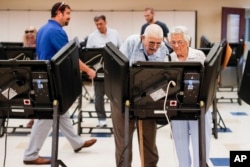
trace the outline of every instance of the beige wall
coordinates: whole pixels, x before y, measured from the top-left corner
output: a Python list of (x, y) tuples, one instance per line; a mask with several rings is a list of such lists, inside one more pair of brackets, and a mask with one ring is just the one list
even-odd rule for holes
[[(197, 41), (202, 34), (208, 36), (211, 41), (219, 41), (221, 34), (221, 7), (229, 7), (250, 8), (250, 0), (69, 0), (65, 2), (70, 4), (72, 10), (142, 10), (146, 7), (152, 7), (156, 10), (198, 10), (197, 27)], [(49, 10), (53, 4), (58, 1), (52, 0), (0, 0), (0, 9), (14, 9), (29, 10)]]

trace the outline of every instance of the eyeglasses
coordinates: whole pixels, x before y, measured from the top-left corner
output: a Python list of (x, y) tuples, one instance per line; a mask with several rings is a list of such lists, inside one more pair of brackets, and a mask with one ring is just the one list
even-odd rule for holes
[(34, 30), (25, 30), (25, 34), (30, 33), (34, 33)]
[(173, 41), (169, 42), (172, 44), (170, 45), (176, 45), (177, 43), (178, 46), (183, 45), (184, 41), (180, 40), (178, 41)]
[(61, 3), (58, 7), (56, 11), (60, 10), (63, 6), (65, 3), (66, 2), (61, 2)]
[(161, 42), (153, 42), (149, 41), (148, 44), (149, 42), (149, 47), (153, 47), (156, 46), (157, 48), (161, 46)]

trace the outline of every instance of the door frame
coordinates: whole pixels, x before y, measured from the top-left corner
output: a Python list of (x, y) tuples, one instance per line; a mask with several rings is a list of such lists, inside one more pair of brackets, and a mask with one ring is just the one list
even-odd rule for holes
[(245, 38), (245, 8), (236, 8), (226, 7), (222, 7), (222, 17), (221, 34), (221, 41), (223, 38), (227, 39), (227, 29), (228, 15), (233, 14), (239, 15), (240, 16), (239, 27), (240, 25), (239, 29), (238, 40), (239, 42), (240, 40)]

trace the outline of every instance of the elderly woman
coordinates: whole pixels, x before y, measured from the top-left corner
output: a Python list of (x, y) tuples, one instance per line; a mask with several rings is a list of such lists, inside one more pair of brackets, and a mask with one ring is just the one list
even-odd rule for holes
[[(179, 162), (179, 167), (199, 167), (199, 148), (198, 125), (198, 120), (172, 120), (171, 123), (176, 151)], [(202, 51), (189, 47), (190, 42), (191, 38), (187, 28), (183, 26), (176, 26), (170, 31), (169, 36), (170, 44), (174, 52), (170, 54), (171, 58), (171, 61), (178, 62), (199, 62), (203, 63), (206, 57)], [(211, 108), (205, 113), (205, 119), (206, 151), (206, 158), (208, 162), (209, 154), (210, 141), (211, 131)], [(192, 151), (190, 150), (190, 146), (192, 146)]]

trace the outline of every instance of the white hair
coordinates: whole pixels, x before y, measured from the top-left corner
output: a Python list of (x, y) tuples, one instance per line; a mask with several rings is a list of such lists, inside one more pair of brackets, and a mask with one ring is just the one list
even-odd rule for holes
[(151, 24), (147, 26), (145, 30), (143, 35), (147, 38), (148, 37), (153, 37), (151, 36), (158, 38), (162, 38), (163, 40), (163, 31), (161, 27), (159, 25), (155, 24)]
[(191, 37), (188, 30), (185, 26), (178, 25), (178, 26), (173, 27), (169, 33), (168, 36), (168, 37), (171, 42), (171, 36), (174, 34), (183, 34), (184, 39), (189, 43), (189, 42), (191, 39)]

